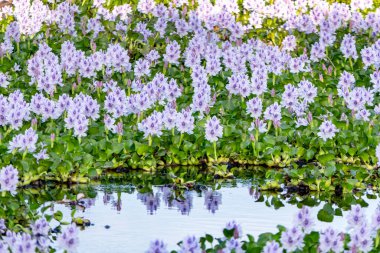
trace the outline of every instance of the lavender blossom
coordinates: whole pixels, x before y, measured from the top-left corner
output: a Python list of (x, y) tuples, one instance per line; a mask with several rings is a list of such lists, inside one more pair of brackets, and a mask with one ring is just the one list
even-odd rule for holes
[(359, 57), (358, 56), (356, 49), (356, 44), (355, 37), (349, 34), (345, 34), (341, 43), (340, 49), (346, 59), (351, 58), (355, 60)]
[(168, 253), (167, 246), (162, 240), (157, 240), (159, 239), (152, 241), (149, 248), (146, 252), (147, 253)]
[(8, 81), (9, 77), (6, 74), (2, 73), (0, 73), (0, 87), (7, 88), (9, 84), (9, 79)]
[(318, 136), (324, 140), (322, 141), (326, 141), (328, 139), (332, 139), (339, 130), (336, 127), (330, 120), (326, 120), (320, 125), (319, 129)]
[(301, 250), (304, 246), (304, 235), (302, 231), (297, 227), (293, 227), (289, 229), (288, 229), (284, 232), (281, 235), (281, 236), (280, 240), (284, 249), (290, 252), (299, 249)]
[(366, 218), (364, 210), (362, 209), (360, 205), (355, 205), (351, 207), (351, 210), (347, 216), (347, 221), (350, 227), (355, 228), (357, 228), (362, 226), (366, 224)]
[(193, 133), (194, 125), (194, 117), (191, 115), (190, 110), (186, 109), (183, 110), (177, 114), (176, 127), (180, 133), (184, 133), (191, 134)]
[(371, 226), (373, 233), (377, 233), (377, 232), (380, 228), (380, 206), (378, 206), (375, 211), (372, 217), (372, 218)]
[(179, 252), (182, 253), (190, 253), (188, 252), (195, 253), (201, 253), (202, 251), (199, 244), (198, 239), (194, 236), (188, 236), (183, 239), (181, 244), (181, 248)]
[(37, 162), (37, 164), (40, 160), (44, 160), (49, 159), (49, 155), (47, 154), (47, 150), (45, 149), (41, 149), (39, 152), (33, 155), (36, 158)]
[(37, 220), (31, 226), (32, 231), (33, 235), (38, 236), (47, 236), (50, 229), (49, 224), (46, 220), (45, 218), (41, 218)]
[(233, 253), (231, 252), (238, 253), (242, 253), (244, 252), (242, 248), (241, 249), (241, 244), (239, 240), (234, 238), (232, 238), (226, 241), (226, 247), (223, 251), (223, 252), (228, 253)]
[(172, 64), (178, 64), (178, 59), (179, 59), (181, 54), (180, 47), (178, 43), (179, 42), (174, 41), (170, 43), (169, 43), (166, 48), (166, 52), (163, 56), (165, 61)]
[(74, 224), (70, 224), (72, 225), (68, 225), (62, 233), (58, 235), (57, 240), (60, 247), (68, 252), (75, 252), (77, 248), (79, 243), (78, 232), (79, 232), (77, 226)]
[(282, 253), (283, 251), (283, 250), (280, 246), (276, 241), (267, 241), (267, 242), (263, 249), (263, 253)]
[(243, 236), (242, 228), (240, 224), (239, 224), (235, 221), (234, 220), (229, 222), (228, 222), (225, 227), (228, 230), (233, 230), (233, 238), (236, 239), (237, 239)]
[(295, 219), (295, 225), (299, 225), (303, 230), (305, 233), (309, 233), (312, 229), (314, 225), (314, 221), (312, 217), (311, 218), (310, 208), (303, 206), (299, 212), (297, 212)]
[(261, 117), (262, 111), (262, 100), (259, 98), (257, 97), (252, 99), (248, 101), (247, 102), (247, 113), (249, 113), (252, 118), (256, 119), (260, 117)]
[(331, 251), (334, 252), (342, 252), (344, 248), (344, 239), (341, 234), (334, 230), (333, 228), (329, 227), (320, 233), (319, 246), (319, 250), (323, 253), (327, 253)]
[(18, 174), (18, 170), (14, 167), (11, 165), (10, 165), (3, 167), (0, 171), (0, 191), (6, 191), (15, 192), (19, 181)]
[(215, 116), (214, 116), (206, 122), (206, 131), (205, 129), (206, 134), (205, 136), (207, 140), (211, 142), (215, 142), (220, 138), (222, 137), (223, 133), (223, 127), (220, 123), (220, 120)]
[(162, 117), (162, 113), (158, 112), (155, 112), (149, 116), (140, 123), (138, 125), (138, 129), (144, 133), (144, 138), (146, 138), (149, 136), (159, 136), (162, 134), (163, 124)]

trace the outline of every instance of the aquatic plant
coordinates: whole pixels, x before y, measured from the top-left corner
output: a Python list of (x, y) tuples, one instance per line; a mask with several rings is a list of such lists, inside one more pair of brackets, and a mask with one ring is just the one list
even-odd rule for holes
[[(183, 251), (184, 247), (179, 251), (171, 251), (173, 252), (200, 252), (204, 251), (211, 252), (262, 252), (267, 253), (315, 251), (322, 252), (346, 252), (347, 250), (351, 252), (377, 252), (379, 248), (378, 239), (378, 230), (373, 230), (371, 233), (368, 226), (360, 226), (346, 232), (339, 232), (330, 227), (320, 231), (315, 231), (309, 228), (309, 223), (305, 225), (305, 219), (311, 218), (310, 209), (304, 206), (297, 214), (292, 227), (286, 228), (279, 225), (279, 232), (275, 234), (269, 233), (261, 234), (256, 241), (253, 236), (248, 234), (245, 238), (240, 233), (242, 228), (235, 221), (228, 223), (226, 227), (223, 231), (224, 237), (220, 238), (216, 238), (208, 234), (203, 237), (197, 238), (193, 236), (186, 237), (183, 241), (178, 244), (186, 246), (187, 251)], [(353, 206), (347, 221), (350, 224), (353, 215), (365, 212), (360, 206)], [(380, 208), (377, 208), (373, 217), (377, 217)], [(165, 244), (161, 241), (157, 240), (151, 243), (160, 242), (160, 246)], [(167, 252), (166, 248), (162, 251), (146, 251), (149, 252)], [(194, 245), (201, 245), (199, 251), (197, 246)], [(367, 222), (365, 215), (363, 221)], [(301, 219), (304, 223), (299, 223)], [(191, 249), (187, 246), (191, 244)]]
[(1, 10), (0, 126), (0, 151), (5, 154), (0, 158), (1, 166), (12, 165), (19, 170), (23, 185), (36, 180), (86, 181), (88, 177), (100, 175), (105, 168), (127, 167), (149, 169), (159, 166), (235, 163), (288, 167), (300, 162), (318, 162), (324, 167), (340, 163), (353, 163), (370, 169), (377, 166), (376, 147), (379, 143), (378, 113), (379, 67), (377, 28), (378, 14), (371, 1), (354, 1), (350, 4), (319, 1), (306, 4), (297, 2), (233, 1), (178, 1), (171, 3), (144, 1), (128, 4), (115, 5), (108, 1), (62, 2), (46, 3), (38, 0), (34, 1), (17, 0)]

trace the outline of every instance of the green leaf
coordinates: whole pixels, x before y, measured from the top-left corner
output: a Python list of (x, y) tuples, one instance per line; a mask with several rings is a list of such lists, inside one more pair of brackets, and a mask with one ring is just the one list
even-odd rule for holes
[(60, 211), (58, 211), (54, 213), (54, 219), (58, 221), (61, 221), (63, 217), (63, 213)]
[(271, 144), (273, 147), (276, 143), (276, 140), (274, 136), (269, 135), (265, 135), (267, 136), (263, 136), (265, 137), (263, 138), (265, 143)]
[(315, 152), (313, 149), (308, 149), (306, 153), (306, 157), (305, 157), (307, 161), (308, 161), (314, 158)]
[(318, 220), (326, 222), (331, 222), (333, 221), (335, 212), (331, 204), (327, 203), (322, 207), (324, 208), (319, 211), (317, 216), (318, 218)]
[(336, 157), (332, 154), (326, 154), (322, 155), (319, 155), (317, 158), (317, 159), (321, 164), (325, 166), (328, 163), (326, 162), (333, 161), (335, 158)]
[(329, 162), (326, 167), (325, 170), (325, 176), (330, 177), (336, 172), (336, 167), (334, 162)]
[(147, 154), (148, 150), (149, 150), (149, 146), (148, 145), (137, 142), (135, 142), (135, 147), (136, 151), (139, 156), (143, 156), (143, 155)]
[(206, 234), (206, 240), (211, 243), (213, 242), (213, 236), (209, 235), (211, 234)]
[(318, 216), (318, 220), (325, 222), (332, 222), (334, 217), (335, 216), (328, 213), (328, 212), (323, 209), (321, 209), (318, 213), (317, 218)]

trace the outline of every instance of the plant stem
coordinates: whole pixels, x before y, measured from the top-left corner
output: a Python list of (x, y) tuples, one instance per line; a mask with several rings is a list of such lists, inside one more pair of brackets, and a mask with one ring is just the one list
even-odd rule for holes
[(28, 152), (28, 148), (27, 150), (26, 148), (22, 156), (22, 160), (24, 160)]
[(214, 141), (213, 144), (214, 150), (214, 154), (215, 162), (217, 162), (217, 156), (216, 145), (216, 141)]
[(352, 71), (353, 69), (353, 63), (351, 58), (350, 56), (349, 61), (351, 69)]
[(181, 133), (180, 138), (179, 145), (178, 143), (178, 148), (180, 148), (183, 138), (183, 133)]
[(150, 135), (148, 137), (148, 141), (150, 147), (152, 144), (152, 136)]

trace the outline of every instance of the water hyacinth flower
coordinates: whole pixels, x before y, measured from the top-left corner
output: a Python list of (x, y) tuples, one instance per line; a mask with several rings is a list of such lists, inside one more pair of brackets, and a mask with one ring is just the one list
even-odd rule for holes
[(188, 236), (184, 238), (181, 244), (181, 248), (179, 252), (182, 253), (201, 253), (202, 251), (200, 247), (200, 245), (197, 238), (194, 236)]
[(149, 248), (146, 252), (147, 253), (168, 253), (167, 246), (162, 240), (157, 240), (159, 239), (152, 241)]
[(228, 253), (233, 253), (231, 252), (238, 253), (242, 253), (245, 251), (241, 248), (241, 244), (240, 241), (234, 238), (233, 238), (226, 240), (226, 246), (224, 250), (223, 248), (223, 252)]
[(79, 243), (79, 239), (78, 235), (79, 231), (76, 225), (75, 224), (71, 224), (67, 226), (62, 233), (58, 235), (57, 240), (59, 247), (67, 251), (68, 252), (75, 252), (77, 248)]
[(325, 140), (330, 139), (334, 138), (335, 134), (339, 131), (333, 123), (329, 120), (325, 120), (320, 126), (319, 129), (318, 136), (324, 140), (322, 141), (327, 141)]
[(240, 224), (239, 224), (235, 221), (233, 221), (235, 220), (228, 222), (225, 227), (225, 229), (229, 230), (233, 230), (233, 238), (236, 239), (237, 239), (243, 236), (242, 228)]
[(35, 252), (36, 248), (36, 241), (31, 235), (22, 232), (18, 233), (7, 231), (5, 240), (8, 244), (8, 245), (12, 252), (22, 252), (31, 253)]
[(166, 48), (166, 52), (163, 56), (165, 61), (171, 64), (178, 64), (178, 59), (179, 59), (181, 54), (180, 47), (180, 46), (177, 41), (173, 41), (169, 43)]
[(351, 210), (347, 216), (347, 221), (350, 227), (355, 229), (363, 226), (367, 223), (365, 214), (364, 209), (358, 204), (351, 207)]
[(0, 87), (7, 88), (9, 84), (9, 79), (8, 81), (9, 77), (6, 74), (2, 73), (0, 73)]
[(360, 227), (361, 228), (354, 229), (351, 231), (350, 236), (350, 241), (348, 245), (350, 249), (351, 252), (355, 252), (359, 251), (365, 253), (366, 253), (371, 251), (373, 247), (373, 240), (370, 235), (370, 231), (369, 227), (365, 224)]
[(380, 229), (380, 206), (378, 206), (375, 211), (372, 217), (371, 227), (374, 234), (375, 233)]
[(276, 241), (267, 241), (266, 245), (264, 247), (262, 252), (265, 253), (282, 253), (283, 251), (283, 250), (280, 246)]
[(214, 155), (215, 160), (217, 160), (216, 145), (216, 141), (223, 136), (223, 127), (220, 123), (220, 120), (215, 116), (214, 116), (206, 122), (206, 126), (205, 133), (206, 133), (205, 137), (208, 141), (213, 142), (214, 148)]
[(301, 229), (295, 226), (289, 229), (288, 229), (281, 234), (281, 236), (280, 240), (282, 245), (284, 249), (290, 252), (291, 252), (298, 249), (302, 249), (304, 246), (304, 234)]
[[(255, 131), (254, 130), (258, 132), (259, 133), (263, 133), (268, 131), (267, 127), (267, 123), (263, 122), (265, 121), (260, 119), (255, 119), (257, 120), (254, 120), (251, 124), (250, 128), (247, 130), (251, 131)], [(258, 135), (257, 134), (256, 139), (258, 139)]]
[(4, 233), (7, 228), (5, 224), (5, 220), (4, 219), (0, 219), (0, 232), (1, 234)]
[(339, 233), (332, 228), (330, 227), (320, 232), (319, 247), (319, 249), (321, 253), (327, 253), (331, 251), (334, 252), (342, 252), (344, 248), (344, 237)]
[(191, 113), (190, 109), (189, 108), (183, 110), (177, 114), (176, 127), (177, 129), (181, 134), (185, 133), (190, 134), (192, 134), (195, 126), (194, 125), (194, 118)]
[(151, 137), (154, 136), (159, 136), (162, 134), (163, 124), (162, 117), (162, 113), (160, 112), (156, 112), (155, 110), (155, 112), (138, 124), (138, 130), (144, 132), (144, 138), (148, 138), (149, 140), (149, 145), (151, 145)]
[(49, 155), (47, 154), (47, 150), (44, 148), (42, 149), (37, 153), (33, 155), (36, 158), (37, 164), (40, 160), (44, 160), (49, 159)]
[(31, 225), (32, 233), (33, 235), (38, 236), (47, 236), (50, 229), (49, 223), (47, 222), (45, 218), (41, 218), (37, 220)]
[(314, 225), (314, 221), (312, 217), (311, 216), (310, 208), (304, 206), (301, 209), (296, 215), (294, 224), (297, 225), (298, 225), (302, 228), (305, 233), (307, 233), (311, 231)]
[(251, 117), (252, 117), (255, 119), (259, 118), (261, 116), (262, 112), (262, 100), (259, 98), (257, 97), (252, 99), (248, 101), (247, 102), (247, 113), (249, 113)]
[(292, 51), (296, 48), (297, 44), (296, 43), (296, 37), (292, 35), (289, 35), (285, 37), (282, 42), (282, 49), (288, 51)]
[(18, 174), (18, 170), (14, 167), (11, 165), (10, 165), (3, 167), (0, 171), (0, 191), (6, 191), (15, 192), (19, 181)]
[[(351, 58), (355, 60), (358, 58), (358, 54), (357, 54), (355, 37), (349, 34), (345, 34), (341, 43), (340, 50), (342, 51), (343, 55), (346, 59)], [(351, 64), (352, 66), (352, 63)]]
[(267, 108), (264, 112), (264, 119), (273, 121), (274, 122), (280, 122), (282, 117), (281, 110), (281, 106), (276, 102), (274, 103), (268, 107)]

